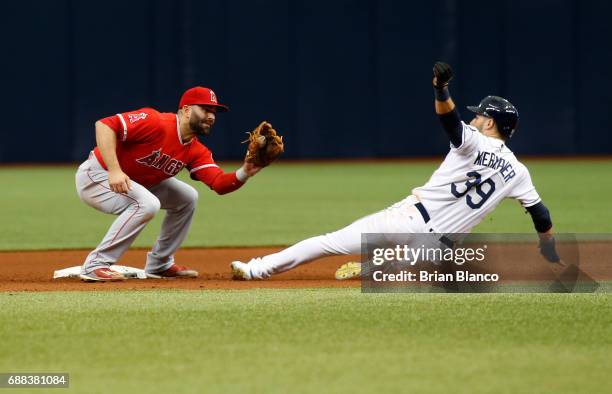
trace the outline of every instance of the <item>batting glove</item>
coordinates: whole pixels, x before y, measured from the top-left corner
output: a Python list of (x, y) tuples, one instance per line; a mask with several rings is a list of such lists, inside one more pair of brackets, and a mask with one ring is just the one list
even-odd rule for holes
[(556, 248), (556, 241), (553, 237), (547, 240), (540, 240), (539, 244), (539, 248), (540, 252), (547, 260), (552, 263), (556, 263), (560, 262), (560, 258), (557, 253)]
[(447, 63), (441, 62), (436, 62), (433, 68), (433, 72), (435, 79), (434, 87), (438, 88), (438, 89), (446, 87), (451, 79), (453, 78), (453, 73), (451, 67)]

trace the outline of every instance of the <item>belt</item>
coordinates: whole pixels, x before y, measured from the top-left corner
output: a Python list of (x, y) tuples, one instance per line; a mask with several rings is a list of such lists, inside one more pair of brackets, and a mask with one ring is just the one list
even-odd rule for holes
[[(428, 223), (431, 219), (429, 214), (424, 206), (421, 202), (419, 202), (414, 204), (414, 205), (420, 213), (425, 223)], [(450, 248), (454, 248), (454, 242), (444, 235), (439, 238), (439, 241), (445, 245)], [(433, 232), (433, 229), (430, 228), (429, 232)]]
[(430, 217), (427, 211), (424, 206), (421, 202), (419, 202), (413, 205), (418, 209), (421, 214), (423, 218), (425, 223), (427, 223), (430, 221)]

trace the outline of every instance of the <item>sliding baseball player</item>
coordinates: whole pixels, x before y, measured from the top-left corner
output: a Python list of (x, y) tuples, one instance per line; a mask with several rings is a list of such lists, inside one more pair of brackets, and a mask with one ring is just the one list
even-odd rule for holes
[[(530, 214), (540, 238), (540, 252), (549, 262), (558, 262), (549, 211), (543, 203), (533, 184), (527, 167), (518, 160), (507, 144), (516, 130), (519, 117), (517, 109), (506, 99), (495, 96), (487, 96), (476, 106), (468, 107), (475, 115), (468, 125), (463, 122), (449, 93), (448, 84), (453, 75), (449, 65), (439, 62), (433, 68), (433, 82), (435, 97), (435, 111), (450, 142), (450, 149), (444, 160), (425, 185), (413, 189), (412, 194), (388, 208), (363, 218), (337, 231), (307, 239), (275, 254), (254, 258), (247, 262), (234, 261), (230, 264), (234, 278), (243, 280), (264, 279), (324, 256), (335, 255), (360, 254), (362, 233), (441, 234), (468, 233), (506, 198), (516, 199)], [(341, 279), (360, 275), (360, 263), (354, 263), (340, 267), (336, 277)]]

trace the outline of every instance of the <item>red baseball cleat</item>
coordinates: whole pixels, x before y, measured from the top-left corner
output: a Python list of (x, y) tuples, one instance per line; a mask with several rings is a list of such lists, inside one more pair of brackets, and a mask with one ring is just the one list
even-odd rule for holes
[(112, 270), (108, 268), (98, 268), (87, 274), (80, 274), (80, 278), (84, 281), (89, 282), (97, 282), (120, 281), (128, 279), (122, 274), (118, 272)]
[(147, 278), (157, 279), (170, 278), (195, 278), (199, 276), (198, 272), (185, 266), (181, 266), (174, 263), (171, 267), (164, 271), (157, 273), (146, 273)]

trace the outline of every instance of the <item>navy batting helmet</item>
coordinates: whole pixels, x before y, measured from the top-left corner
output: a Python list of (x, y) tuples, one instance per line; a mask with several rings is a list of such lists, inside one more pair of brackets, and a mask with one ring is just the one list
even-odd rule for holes
[(519, 117), (517, 109), (507, 100), (501, 97), (495, 96), (487, 96), (480, 102), (478, 106), (468, 106), (467, 108), (474, 113), (489, 117), (494, 119), (497, 125), (498, 130), (505, 138), (509, 139), (515, 131), (518, 123)]

